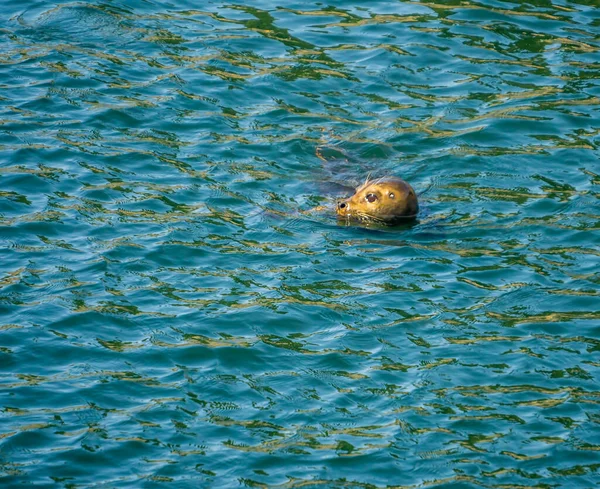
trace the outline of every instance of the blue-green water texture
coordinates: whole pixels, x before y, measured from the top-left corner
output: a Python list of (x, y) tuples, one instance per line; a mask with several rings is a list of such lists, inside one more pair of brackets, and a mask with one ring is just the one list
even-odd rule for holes
[[(600, 4), (591, 0), (438, 0), (212, 1), (99, 0), (68, 2), (3, 0), (0, 24), (0, 486), (54, 488), (435, 488), (600, 488)], [(422, 207), (417, 221), (396, 227), (357, 225), (335, 219), (335, 203), (368, 177), (401, 176), (415, 188)]]

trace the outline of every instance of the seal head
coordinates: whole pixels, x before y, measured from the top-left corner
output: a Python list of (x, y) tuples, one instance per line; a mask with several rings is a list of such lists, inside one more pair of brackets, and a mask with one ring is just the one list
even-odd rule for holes
[(374, 180), (367, 180), (363, 185), (356, 189), (355, 193), (350, 198), (337, 202), (336, 214), (347, 221), (356, 220), (360, 221), (373, 222), (386, 225), (395, 225), (415, 218), (418, 212), (418, 202), (416, 194), (412, 187), (402, 179), (395, 177), (384, 177)]

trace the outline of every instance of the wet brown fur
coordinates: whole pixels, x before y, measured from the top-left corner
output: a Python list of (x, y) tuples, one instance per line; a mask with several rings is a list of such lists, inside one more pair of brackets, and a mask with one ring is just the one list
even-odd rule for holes
[[(371, 221), (382, 224), (392, 225), (401, 223), (416, 217), (419, 209), (416, 193), (408, 183), (397, 177), (384, 177), (372, 180), (368, 176), (366, 181), (356, 189), (355, 193), (349, 198), (338, 202), (336, 212), (339, 217), (348, 220)], [(367, 200), (369, 193), (378, 198), (372, 203)]]

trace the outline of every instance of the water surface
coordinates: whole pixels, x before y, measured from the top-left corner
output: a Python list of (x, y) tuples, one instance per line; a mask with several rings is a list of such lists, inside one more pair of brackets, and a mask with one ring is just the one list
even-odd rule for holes
[[(4, 2), (0, 38), (0, 479), (4, 487), (104, 487), (443, 488), (596, 487), (600, 483), (599, 282), (600, 11), (594, 1), (331, 2), (50, 2)], [(392, 229), (349, 227), (337, 223), (332, 212), (311, 209), (331, 206), (346, 186), (361, 183), (367, 175), (401, 175), (420, 193), (422, 212), (416, 224)]]

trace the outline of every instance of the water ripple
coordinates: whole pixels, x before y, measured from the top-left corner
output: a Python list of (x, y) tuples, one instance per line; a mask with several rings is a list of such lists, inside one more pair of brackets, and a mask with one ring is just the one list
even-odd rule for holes
[[(31, 2), (7, 5), (1, 22), (0, 87), (0, 342), (2, 397), (0, 404), (0, 479), (6, 485), (141, 486), (169, 483), (197, 486), (411, 488), (430, 486), (514, 487), (593, 486), (598, 478), (596, 427), (600, 420), (598, 378), (598, 231), (600, 18), (592, 2), (373, 2), (367, 6), (346, 2), (249, 5), (133, 2)], [(422, 211), (417, 222), (394, 230), (338, 225), (332, 206), (368, 175), (402, 175), (419, 191)]]

